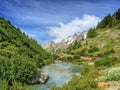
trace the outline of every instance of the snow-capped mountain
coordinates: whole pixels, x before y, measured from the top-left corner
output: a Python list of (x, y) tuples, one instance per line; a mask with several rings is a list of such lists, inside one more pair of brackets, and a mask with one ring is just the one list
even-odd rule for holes
[(75, 35), (70, 36), (65, 39), (64, 38), (61, 42), (57, 43), (53, 42), (54, 41), (46, 42), (45, 45), (43, 47), (46, 49), (65, 49), (66, 48), (77, 40), (78, 41), (82, 39), (85, 39), (86, 37), (86, 33), (85, 32), (83, 33), (78, 32), (78, 33), (73, 34)]

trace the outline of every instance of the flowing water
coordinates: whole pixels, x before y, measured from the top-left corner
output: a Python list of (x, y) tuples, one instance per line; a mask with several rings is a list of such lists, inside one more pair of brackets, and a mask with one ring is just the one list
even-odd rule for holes
[(81, 67), (80, 66), (72, 65), (64, 63), (59, 63), (55, 64), (49, 65), (43, 67), (42, 70), (47, 73), (48, 73), (49, 77), (48, 82), (47, 80), (46, 84), (39, 85), (41, 84), (35, 85), (33, 86), (34, 90), (50, 90), (50, 88), (52, 85), (61, 86), (65, 84), (65, 83), (69, 83), (67, 82), (72, 79), (74, 75), (75, 76), (77, 74), (79, 74), (81, 70)]

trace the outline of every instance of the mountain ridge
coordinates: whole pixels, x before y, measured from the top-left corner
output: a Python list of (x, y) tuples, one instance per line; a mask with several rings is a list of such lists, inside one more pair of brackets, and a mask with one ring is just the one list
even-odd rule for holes
[(56, 43), (53, 41), (46, 42), (43, 46), (44, 49), (50, 50), (55, 49), (53, 50), (64, 49), (68, 47), (73, 43), (76, 41), (78, 41), (82, 39), (86, 39), (87, 35), (86, 37), (86, 32), (79, 32), (77, 33), (76, 33), (72, 35), (67, 37), (68, 38), (63, 39), (59, 42)]

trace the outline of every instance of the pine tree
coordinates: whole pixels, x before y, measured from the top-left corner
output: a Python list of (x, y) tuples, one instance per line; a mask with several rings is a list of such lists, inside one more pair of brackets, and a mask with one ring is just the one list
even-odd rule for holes
[(90, 28), (87, 34), (87, 37), (90, 38), (94, 38), (97, 34), (97, 33), (95, 29), (96, 28)]
[(99, 28), (103, 28), (107, 26), (111, 27), (112, 25), (112, 18), (111, 14), (108, 14), (108, 15), (104, 17), (102, 21), (98, 23), (97, 28), (98, 29)]
[(120, 20), (120, 9), (118, 9), (113, 15), (113, 16), (116, 20)]

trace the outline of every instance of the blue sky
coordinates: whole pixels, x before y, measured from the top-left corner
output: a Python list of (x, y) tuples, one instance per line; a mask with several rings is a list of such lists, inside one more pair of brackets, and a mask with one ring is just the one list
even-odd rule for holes
[(4, 17), (8, 20), (10, 20), (13, 25), (15, 25), (21, 29), (21, 31), (26, 32), (29, 36), (34, 38), (40, 42), (40, 43), (44, 43), (46, 41), (52, 40), (57, 42), (64, 38), (77, 32), (81, 32), (90, 28), (90, 24), (93, 28), (97, 23), (97, 22), (101, 20), (101, 18), (102, 18), (109, 13), (111, 13), (111, 14), (119, 8), (120, 8), (120, 0), (0, 0), (0, 16)]

